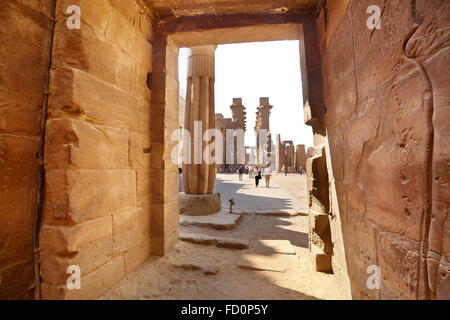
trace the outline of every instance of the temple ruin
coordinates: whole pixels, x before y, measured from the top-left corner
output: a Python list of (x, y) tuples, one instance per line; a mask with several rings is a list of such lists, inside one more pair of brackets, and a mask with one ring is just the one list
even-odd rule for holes
[[(220, 172), (236, 172), (238, 166), (246, 164), (246, 158), (239, 154), (238, 142), (243, 145), (245, 141), (238, 141), (238, 138), (236, 134), (237, 130), (242, 130), (241, 135), (245, 133), (246, 129), (246, 116), (245, 107), (243, 106), (241, 98), (233, 98), (232, 104), (230, 108), (232, 112), (232, 118), (226, 118), (220, 113), (215, 114), (215, 128), (219, 130), (222, 134), (223, 140), (223, 152), (222, 154), (223, 158), (220, 164), (216, 165)], [(226, 146), (231, 144), (233, 147), (228, 151)], [(245, 152), (245, 146), (243, 151)], [(231, 138), (232, 142), (229, 141)]]
[(271, 110), (273, 106), (269, 104), (269, 98), (267, 97), (260, 98), (259, 107), (257, 108), (255, 126), (254, 130), (256, 139), (256, 159), (255, 164), (260, 165), (268, 165), (268, 160), (272, 154), (272, 146), (273, 144), (270, 129), (270, 116)]
[[(180, 127), (178, 61), (179, 48), (191, 48), (184, 128), (191, 131), (230, 127), (245, 130), (245, 112), (240, 99), (233, 99), (231, 122), (214, 113), (214, 51), (220, 44), (283, 40), (299, 40), (303, 103), (304, 123), (313, 128), (314, 148), (304, 157), (303, 147), (286, 142), (276, 170), (286, 167), (296, 173), (300, 163), (306, 167), (308, 230), (300, 240), (305, 240), (314, 271), (332, 274), (347, 299), (450, 299), (450, 136), (450, 0), (381, 1), (355, 0), (251, 0), (247, 1), (159, 0), (42, 0), (38, 1), (2, 0), (0, 4), (0, 213), (0, 299), (94, 299), (101, 296), (153, 256), (167, 257), (181, 241), (177, 164), (170, 158), (176, 143), (171, 138), (173, 131)], [(205, 197), (214, 195), (216, 165), (192, 162), (183, 166), (186, 195)], [(269, 122), (271, 107), (268, 98), (260, 98), (255, 133), (284, 145), (280, 137), (271, 137)], [(82, 270), (83, 286), (77, 291), (66, 286), (69, 269), (76, 264)], [(368, 271), (374, 266), (381, 273), (379, 288), (367, 287)], [(264, 154), (272, 154), (272, 143), (261, 146), (257, 140), (258, 164), (264, 164)], [(80, 27), (70, 23), (69, 4), (80, 7)], [(376, 4), (382, 13), (374, 26), (368, 7)], [(195, 127), (196, 120), (202, 120), (204, 128)]]

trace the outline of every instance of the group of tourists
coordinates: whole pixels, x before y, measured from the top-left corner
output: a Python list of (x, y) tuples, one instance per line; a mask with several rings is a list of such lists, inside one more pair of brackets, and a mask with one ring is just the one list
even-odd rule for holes
[(268, 188), (270, 188), (270, 180), (272, 173), (272, 169), (269, 163), (266, 165), (258, 166), (254, 165), (250, 165), (247, 167), (249, 176), (250, 179), (254, 178), (255, 180), (255, 186), (258, 187), (259, 185), (260, 180), (264, 177), (267, 189)]

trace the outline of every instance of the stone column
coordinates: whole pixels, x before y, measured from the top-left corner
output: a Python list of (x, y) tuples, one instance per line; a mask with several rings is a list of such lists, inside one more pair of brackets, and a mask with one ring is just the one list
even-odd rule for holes
[[(215, 128), (214, 86), (215, 78), (215, 45), (191, 47), (188, 59), (187, 88), (185, 112), (185, 127), (191, 134), (191, 159), (190, 164), (183, 163), (183, 177), (186, 196), (181, 199), (180, 205), (184, 207), (185, 213), (195, 215), (210, 214), (220, 210), (220, 199), (218, 195), (212, 195), (215, 181), (215, 164), (207, 165), (203, 159), (203, 152), (205, 148), (209, 143), (203, 141), (203, 135), (206, 130)], [(201, 122), (201, 131), (199, 125), (196, 121)]]

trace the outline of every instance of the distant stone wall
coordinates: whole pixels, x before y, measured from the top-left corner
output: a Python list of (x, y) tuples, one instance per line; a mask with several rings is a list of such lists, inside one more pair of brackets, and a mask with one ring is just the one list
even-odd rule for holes
[(50, 25), (49, 17), (50, 9), (47, 1), (0, 1), (0, 69), (0, 299), (28, 299), (33, 297), (34, 272), (33, 267), (33, 222), (36, 200), (37, 178), (37, 165), (36, 154), (38, 150), (39, 126), (39, 111), (42, 104), (44, 85), (45, 63), (48, 49), (47, 42)]
[[(344, 281), (347, 270), (353, 298), (362, 299), (450, 299), (450, 263), (449, 174), (450, 144), (448, 137), (450, 117), (450, 44), (449, 40), (450, 2), (444, 0), (420, 1), (360, 1), (328, 0), (328, 11), (321, 13), (317, 21), (319, 36), (326, 112), (313, 114), (316, 129), (315, 144), (323, 147), (326, 152), (331, 205), (329, 212), (333, 249), (333, 268)], [(378, 4), (383, 12), (380, 30), (369, 30), (366, 25), (368, 6)], [(372, 265), (379, 266), (381, 273), (381, 290), (369, 289), (366, 284), (369, 276), (366, 269)], [(310, 77), (310, 92), (314, 87), (314, 79)], [(418, 29), (414, 29), (415, 23), (419, 23)]]
[(295, 168), (296, 172), (300, 172), (301, 168), (305, 169), (306, 167), (306, 156), (305, 145), (296, 145), (295, 152)]
[[(46, 196), (44, 224), (41, 233), (41, 250), (40, 254), (42, 286), (42, 299), (88, 299), (97, 297), (146, 259), (151, 254), (151, 177), (159, 178), (150, 169), (151, 144), (150, 129), (151, 114), (150, 109), (150, 91), (147, 85), (148, 75), (152, 70), (152, 26), (143, 8), (134, 1), (117, 1), (59, 0), (58, 4), (51, 81), (51, 96), (48, 116), (46, 140)], [(65, 12), (68, 5), (79, 5), (82, 10), (81, 30), (67, 30)], [(81, 290), (70, 290), (66, 289), (67, 269), (68, 265), (78, 265), (81, 270)]]

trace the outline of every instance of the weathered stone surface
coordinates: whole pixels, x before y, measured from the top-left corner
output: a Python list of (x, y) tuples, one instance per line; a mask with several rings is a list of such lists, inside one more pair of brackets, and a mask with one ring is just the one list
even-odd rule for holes
[(151, 243), (150, 239), (139, 243), (130, 249), (124, 254), (125, 262), (125, 274), (128, 274), (135, 269), (149, 257), (151, 253)]
[(180, 225), (187, 226), (193, 225), (195, 226), (208, 227), (220, 230), (226, 230), (233, 229), (242, 217), (240, 214), (231, 214), (223, 210), (222, 210), (217, 213), (211, 215), (205, 216), (195, 216), (183, 215), (185, 214), (180, 215)]
[(80, 117), (86, 120), (107, 126), (138, 131), (141, 105), (136, 97), (107, 83), (100, 81), (85, 71), (78, 69), (65, 67), (55, 70), (52, 74), (52, 83), (58, 83), (50, 100), (50, 107), (49, 111), (52, 117), (63, 117), (68, 114), (74, 117)]
[(441, 264), (439, 266), (438, 272), (438, 276), (436, 280), (437, 283), (436, 288), (436, 298), (442, 300), (449, 300), (450, 298), (450, 264), (447, 259), (443, 256)]
[[(448, 212), (449, 198), (448, 154), (449, 72), (448, 38), (449, 2), (444, 0), (389, 3), (383, 7), (382, 29), (366, 29), (366, 10), (372, 1), (332, 0), (307, 19), (279, 27), (264, 25), (234, 28), (233, 23), (248, 24), (249, 20), (240, 23), (240, 13), (253, 13), (252, 21), (288, 22), (290, 16), (277, 11), (281, 4), (274, 1), (251, 2), (238, 9), (236, 1), (212, 1), (207, 8), (197, 1), (187, 2), (175, 8), (171, 2), (151, 1), (160, 17), (201, 15), (176, 29), (179, 19), (173, 18), (167, 30), (185, 30), (175, 36), (153, 35), (151, 17), (155, 16), (147, 1), (120, 1), (58, 0), (53, 60), (46, 142), (46, 202), (42, 238), (43, 298), (93, 298), (142, 262), (151, 250), (157, 254), (165, 254), (178, 239), (178, 204), (173, 179), (175, 166), (170, 160), (170, 133), (178, 124), (177, 44), (204, 44), (211, 41), (228, 42), (299, 37), (306, 121), (313, 126), (315, 147), (330, 149), (319, 166), (310, 160), (308, 181), (313, 210), (329, 215), (333, 248), (333, 268), (339, 281), (351, 283), (354, 298), (448, 299), (450, 240)], [(0, 2), (0, 22), (7, 27), (0, 30), (0, 216), (0, 298), (31, 298), (33, 275), (31, 247), (33, 214), (36, 195), (37, 149), (40, 111), (44, 93), (50, 7), (49, 1), (16, 0)], [(81, 291), (67, 291), (63, 286), (61, 266), (77, 258), (88, 271)], [(366, 266), (379, 263), (383, 278), (382, 289), (373, 293), (366, 290)], [(67, 31), (65, 10), (70, 3), (82, 7), (82, 30)], [(292, 11), (316, 6), (318, 1), (310, 0), (285, 5)], [(99, 225), (94, 233), (86, 226), (110, 219), (111, 233)], [(121, 254), (113, 258), (113, 216), (117, 215), (116, 254)], [(136, 243), (127, 237), (133, 225), (138, 230)], [(150, 165), (163, 173), (148, 172)], [(257, 13), (272, 14), (261, 19)], [(211, 15), (230, 14), (226, 18)], [(219, 28), (204, 34), (207, 28)], [(203, 176), (213, 177), (212, 170)]]
[[(187, 92), (185, 110), (185, 121), (184, 128), (192, 133), (197, 130), (195, 126), (200, 120), (202, 127), (200, 128), (202, 136), (209, 129), (215, 129), (214, 83), (215, 79), (215, 45), (202, 46), (190, 48), (188, 60), (187, 85)], [(216, 169), (214, 164), (208, 164), (202, 158), (198, 164), (197, 157), (202, 157), (204, 151), (202, 146), (198, 151), (194, 146), (190, 155), (191, 159), (185, 159), (183, 166), (183, 175), (184, 189), (187, 195), (211, 195), (214, 187)], [(208, 208), (205, 214), (216, 213), (220, 208), (220, 200), (219, 207), (216, 211), (216, 206), (204, 203), (202, 205)], [(194, 205), (192, 212), (193, 215), (202, 214), (196, 208), (195, 202), (190, 201), (186, 203), (190, 215), (191, 210), (190, 205)], [(191, 145), (195, 146), (195, 137), (191, 133)], [(178, 105), (178, 93), (173, 98)], [(176, 124), (178, 121), (178, 114), (176, 114), (177, 118), (173, 119)]]
[(84, 170), (117, 169), (128, 169), (128, 156), (130, 136), (128, 131), (94, 125), (85, 121), (66, 119), (56, 119), (47, 122), (47, 135), (46, 142), (48, 146), (46, 150), (47, 168), (49, 170), (80, 169)]
[(216, 238), (210, 236), (198, 234), (190, 234), (180, 233), (180, 239), (183, 241), (191, 242), (191, 243), (203, 245), (215, 245), (216, 243)]
[(27, 258), (26, 260), (17, 262), (10, 264), (6, 267), (2, 266), (0, 272), (0, 299), (6, 300), (17, 299), (33, 299), (34, 267), (32, 259)]
[(419, 253), (420, 248), (418, 244), (404, 238), (399, 238), (391, 234), (381, 234), (379, 240), (378, 261), (382, 276), (381, 295), (381, 299), (396, 299), (402, 297), (408, 299), (414, 299), (416, 296), (416, 288), (419, 275), (419, 271), (418, 264), (421, 263)]
[[(152, 68), (152, 26), (141, 1), (110, 1), (62, 0), (57, 3), (50, 87), (47, 93), (50, 98), (45, 140), (46, 200), (41, 239), (41, 262), (44, 288), (50, 284), (62, 284), (67, 263), (81, 262), (83, 273), (94, 279), (92, 286), (77, 297), (91, 298), (124, 275), (123, 258), (121, 268), (113, 257), (113, 252), (128, 255), (126, 270), (132, 270), (149, 255), (151, 238), (150, 209), (151, 192), (145, 186), (150, 184), (150, 174), (146, 177), (131, 169), (150, 169), (150, 155), (143, 151), (151, 149), (150, 128), (150, 92), (147, 81)], [(0, 57), (2, 61), (0, 68), (0, 212), (0, 252), (1, 296), (7, 298), (32, 297), (34, 273), (32, 263), (33, 216), (36, 197), (37, 147), (38, 143), (40, 112), (44, 95), (47, 52), (50, 22), (50, 1), (29, 0), (3, 1), (0, 5), (0, 22), (10, 27), (0, 30)], [(68, 30), (66, 10), (69, 5), (78, 5), (82, 9), (80, 30)], [(104, 231), (104, 225), (96, 226), (96, 232), (89, 231), (88, 225), (95, 225), (109, 219), (109, 232)], [(73, 295), (52, 289), (57, 298), (67, 298)], [(92, 270), (102, 267), (108, 275), (93, 275)], [(9, 281), (11, 272), (16, 273), (16, 280)], [(145, 216), (137, 206), (144, 205)], [(134, 211), (139, 213), (127, 215), (123, 211)], [(106, 270), (111, 263), (114, 270)]]
[(264, 271), (284, 272), (293, 266), (297, 260), (295, 256), (280, 254), (274, 254), (266, 255), (251, 253), (243, 253), (240, 257), (238, 264), (239, 268), (255, 270)]
[(250, 251), (261, 254), (280, 254), (295, 255), (296, 253), (295, 249), (289, 240), (250, 240)]
[[(153, 203), (170, 203), (178, 200), (179, 196), (178, 179), (178, 170), (174, 168), (168, 168), (163, 170), (159, 169), (152, 169), (149, 174), (150, 174), (152, 183), (151, 190), (152, 190), (151, 197)], [(180, 206), (182, 205), (180, 202)]]
[(139, 236), (138, 231), (138, 219), (139, 209), (130, 209), (117, 213), (112, 216), (112, 224), (113, 246), (113, 250), (115, 254), (119, 254), (127, 251), (135, 245)]
[(145, 133), (136, 134), (138, 133), (130, 133), (129, 150), (129, 158), (130, 164), (133, 168), (148, 169), (150, 168), (151, 158), (151, 153), (146, 150), (151, 150), (150, 147), (152, 147), (151, 140), (149, 131), (145, 135)]
[(221, 201), (220, 194), (198, 195), (181, 193), (179, 196), (180, 206), (180, 211), (183, 215), (194, 216), (205, 216), (214, 214), (220, 211), (221, 207)]
[(45, 68), (48, 48), (47, 41), (50, 24), (50, 11), (49, 2), (35, 1), (21, 1), (0, 1), (0, 8), (0, 62), (0, 229), (0, 299), (31, 299), (33, 295), (34, 272), (33, 263), (33, 221), (35, 208), (38, 164), (35, 157), (38, 150), (39, 121), (44, 88)]
[(29, 138), (6, 134), (0, 134), (0, 162), (2, 166), (0, 170), (0, 205), (1, 211), (5, 213), (0, 215), (0, 221), (2, 226), (20, 225), (32, 221), (36, 193), (37, 165), (35, 161), (35, 154), (37, 151), (37, 142), (35, 138)]
[(204, 273), (204, 275), (214, 275), (218, 274), (220, 270), (220, 266), (213, 264), (210, 262), (205, 262), (197, 259), (193, 257), (184, 257), (178, 258), (175, 259), (171, 258), (170, 262), (174, 267), (182, 269), (188, 271), (200, 271)]
[(31, 244), (33, 240), (33, 225), (32, 220), (24, 220), (23, 224), (1, 225), (0, 228), (0, 234), (2, 240), (0, 250), (0, 271), (3, 268), (8, 268), (16, 263), (23, 265), (29, 260), (33, 253), (33, 250)]
[(81, 300), (94, 299), (110, 288), (115, 283), (125, 276), (124, 261), (124, 256), (120, 256), (110, 261), (95, 271), (89, 274), (82, 274), (81, 283), (81, 290), (71, 290), (67, 289), (66, 285), (52, 285), (45, 283), (42, 284), (41, 290), (43, 299), (52, 300), (58, 299), (71, 300), (76, 300), (83, 299)]
[(240, 249), (240, 250), (249, 248), (249, 241), (244, 239), (237, 239), (218, 237), (214, 237), (202, 234), (193, 234), (181, 233), (179, 238), (183, 241), (190, 242), (195, 244), (206, 245), (214, 245), (218, 247), (224, 248), (235, 249)]
[(71, 223), (81, 223), (93, 219), (110, 215), (123, 209), (136, 207), (136, 178), (134, 170), (76, 171), (69, 170), (67, 171), (48, 171), (46, 178), (47, 186), (46, 209), (45, 213), (49, 223), (58, 220), (67, 221)]
[(71, 227), (61, 226), (45, 226), (41, 233), (41, 252), (40, 256), (41, 264), (41, 277), (45, 283), (59, 285), (65, 283), (68, 276), (66, 272), (67, 267), (71, 265), (78, 265), (83, 274), (89, 274), (109, 261), (112, 257), (116, 244), (113, 240), (113, 232), (112, 217), (105, 217)]
[[(336, 278), (351, 283), (353, 298), (421, 299), (434, 297), (439, 277), (441, 243), (445, 234), (443, 223), (448, 199), (443, 201), (445, 174), (448, 144), (441, 139), (446, 124), (444, 107), (449, 86), (448, 72), (439, 72), (448, 65), (448, 55), (429, 49), (439, 47), (445, 52), (448, 46), (446, 24), (441, 19), (448, 19), (448, 3), (441, 1), (426, 4), (421, 2), (413, 11), (408, 3), (383, 7), (382, 29), (369, 30), (364, 27), (368, 16), (354, 13), (364, 11), (372, 2), (340, 0), (328, 4), (327, 14), (323, 10), (317, 22), (321, 55), (306, 54), (312, 57), (306, 61), (307, 68), (314, 64), (314, 59), (320, 59), (318, 67), (322, 69), (324, 94), (327, 110), (313, 125), (316, 146), (329, 145), (331, 159), (327, 159), (327, 169), (331, 182), (331, 216), (340, 223), (331, 223), (334, 251), (333, 263), (345, 264), (338, 270), (348, 271), (348, 277), (340, 275)], [(383, 280), (381, 290), (367, 290), (365, 283), (368, 277), (362, 276), (369, 265), (380, 265)], [(407, 39), (417, 16), (424, 17), (418, 29)], [(320, 91), (320, 83), (308, 81), (309, 91)], [(433, 149), (433, 163), (427, 163), (431, 157), (426, 152)], [(313, 187), (316, 176), (309, 180), (310, 192)], [(326, 133), (316, 122), (326, 124)], [(434, 140), (430, 139), (430, 129), (434, 128)], [(427, 251), (425, 241), (429, 241), (431, 251)], [(431, 209), (429, 199), (437, 200)], [(430, 296), (426, 294), (426, 286), (430, 287)], [(429, 240), (423, 237), (429, 232)], [(431, 218), (430, 228), (426, 221)], [(430, 117), (430, 107), (434, 117)]]

